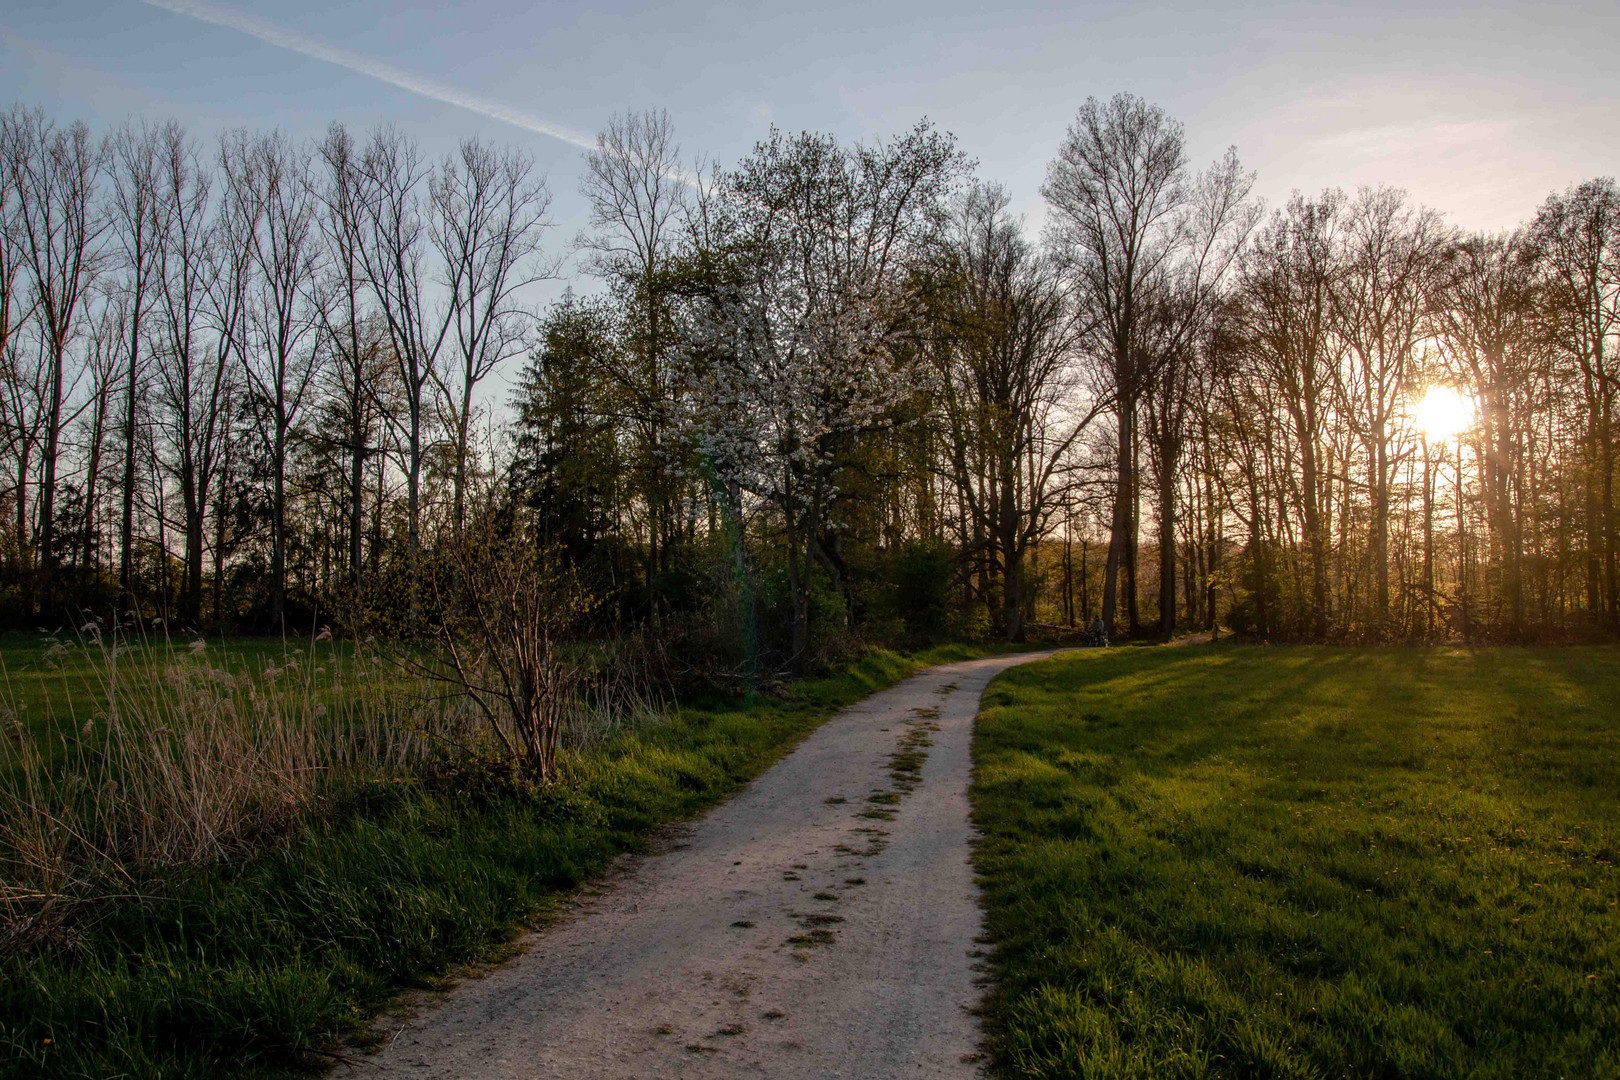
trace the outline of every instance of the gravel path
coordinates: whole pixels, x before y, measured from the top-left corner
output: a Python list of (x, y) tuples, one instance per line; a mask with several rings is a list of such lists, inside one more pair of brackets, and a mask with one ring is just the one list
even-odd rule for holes
[(374, 1059), (387, 1075), (443, 1078), (970, 1077), (979, 1073), (976, 970), (981, 922), (969, 859), (968, 789), (972, 724), (984, 686), (1002, 669), (1051, 654), (1027, 653), (931, 668), (838, 714), (740, 794), (688, 828), (664, 852), (633, 861), (558, 923), (530, 935), (522, 956), (421, 1009)]

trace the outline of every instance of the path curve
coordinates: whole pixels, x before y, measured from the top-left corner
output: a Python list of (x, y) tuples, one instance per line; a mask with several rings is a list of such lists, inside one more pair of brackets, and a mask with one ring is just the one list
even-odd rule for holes
[(390, 1076), (469, 1078), (970, 1077), (979, 1074), (978, 980), (981, 920), (969, 857), (968, 789), (973, 721), (986, 683), (1008, 667), (1053, 655), (1039, 651), (932, 667), (839, 713), (735, 797), (690, 826), (667, 851), (635, 861), (594, 894), (581, 894), (577, 912), (529, 936), (524, 954), (482, 978), (467, 981), (405, 1023), (372, 1061)]

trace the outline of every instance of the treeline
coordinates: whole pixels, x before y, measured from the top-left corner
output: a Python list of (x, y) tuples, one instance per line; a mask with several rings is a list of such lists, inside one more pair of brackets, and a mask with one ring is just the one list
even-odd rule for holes
[[(206, 145), (173, 125), (131, 124), (104, 137), (20, 107), (0, 119), (1, 606), (17, 627), (157, 619), (170, 626), (304, 631), (342, 618), (359, 593), (414, 606), (423, 558), (467, 529), (508, 529), (517, 514), (593, 587), (601, 632), (649, 627), (695, 665), (798, 668), (854, 641), (1028, 635), (1031, 625), (1102, 623), (1115, 638), (1220, 626), (1261, 639), (1526, 639), (1612, 633), (1619, 623), (1613, 441), (1620, 321), (1620, 191), (1599, 179), (1550, 196), (1530, 223), (1508, 235), (1466, 236), (1392, 188), (1299, 195), (1266, 215), (1234, 153), (1194, 171), (1179, 123), (1127, 94), (1083, 105), (1048, 170), (1046, 233), (1035, 239), (948, 137), (927, 125), (871, 145), (776, 131), (726, 170), (685, 162), (661, 112), (615, 118), (585, 162), (591, 226), (580, 238), (550, 238), (549, 193), (528, 155), (471, 140), (435, 163), (394, 128), (300, 144), (278, 133), (232, 132)], [(537, 311), (529, 293), (568, 253), (600, 287)], [(509, 404), (482, 389), (506, 365), (519, 369)]]

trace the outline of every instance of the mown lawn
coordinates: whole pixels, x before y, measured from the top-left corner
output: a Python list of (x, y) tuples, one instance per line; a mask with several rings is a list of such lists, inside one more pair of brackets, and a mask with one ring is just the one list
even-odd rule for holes
[(977, 734), (974, 804), (997, 982), (987, 1013), (995, 1073), (1001, 1077), (1617, 1078), (1620, 1067), (1620, 649), (1379, 649), (1198, 646), (1087, 651), (1009, 670), (987, 692)]
[(682, 711), (670, 721), (619, 736), (566, 761), (567, 784), (538, 797), (428, 787), (414, 782), (373, 784), (320, 813), (305, 832), (254, 858), (130, 883), (127, 896), (114, 897), (81, 915), (73, 941), (49, 954), (0, 955), (0, 1077), (275, 1077), (319, 1069), (342, 1039), (363, 1040), (367, 1019), (402, 987), (430, 985), (460, 964), (493, 956), (580, 883), (602, 872), (616, 853), (639, 848), (660, 824), (695, 814), (735, 791), (836, 710), (926, 665), (979, 656), (983, 650), (949, 646), (908, 657), (878, 651), (834, 678), (799, 684), (786, 699)]

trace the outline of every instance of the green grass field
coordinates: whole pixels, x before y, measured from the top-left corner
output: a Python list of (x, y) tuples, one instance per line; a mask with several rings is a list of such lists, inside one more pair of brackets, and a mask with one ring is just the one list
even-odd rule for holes
[(975, 816), (983, 835), (977, 853), (999, 981), (988, 1010), (995, 1073), (1001, 1077), (1612, 1078), (1620, 1075), (1620, 657), (1616, 649), (1379, 649), (1202, 646), (1084, 652), (1009, 670), (986, 693), (976, 745)]
[[(112, 666), (109, 654), (98, 644), (67, 637), (12, 633), (0, 635), (0, 701), (47, 749), (59, 751), (58, 736), (77, 732), (85, 722), (105, 712), (107, 682)], [(268, 665), (285, 663), (288, 657), (312, 667), (344, 662), (352, 652), (348, 644), (246, 637), (204, 639), (207, 663), (229, 671), (260, 673)], [(170, 642), (156, 638), (143, 641), (120, 657), (125, 679), (141, 680), (152, 663), (194, 658), (190, 650), (195, 638)]]
[(878, 651), (836, 677), (798, 684), (784, 700), (680, 710), (670, 721), (620, 735), (564, 761), (565, 785), (534, 798), (493, 791), (446, 790), (410, 781), (371, 784), (318, 814), (306, 830), (259, 856), (136, 882), (129, 896), (110, 897), (81, 919), (70, 947), (43, 954), (0, 956), (0, 1077), (277, 1077), (320, 1067), (340, 1039), (364, 1039), (367, 1018), (404, 987), (431, 985), (458, 965), (498, 955), (510, 940), (622, 851), (638, 848), (659, 825), (697, 813), (740, 788), (836, 710), (926, 665), (982, 655), (984, 650), (949, 646), (908, 657)]

